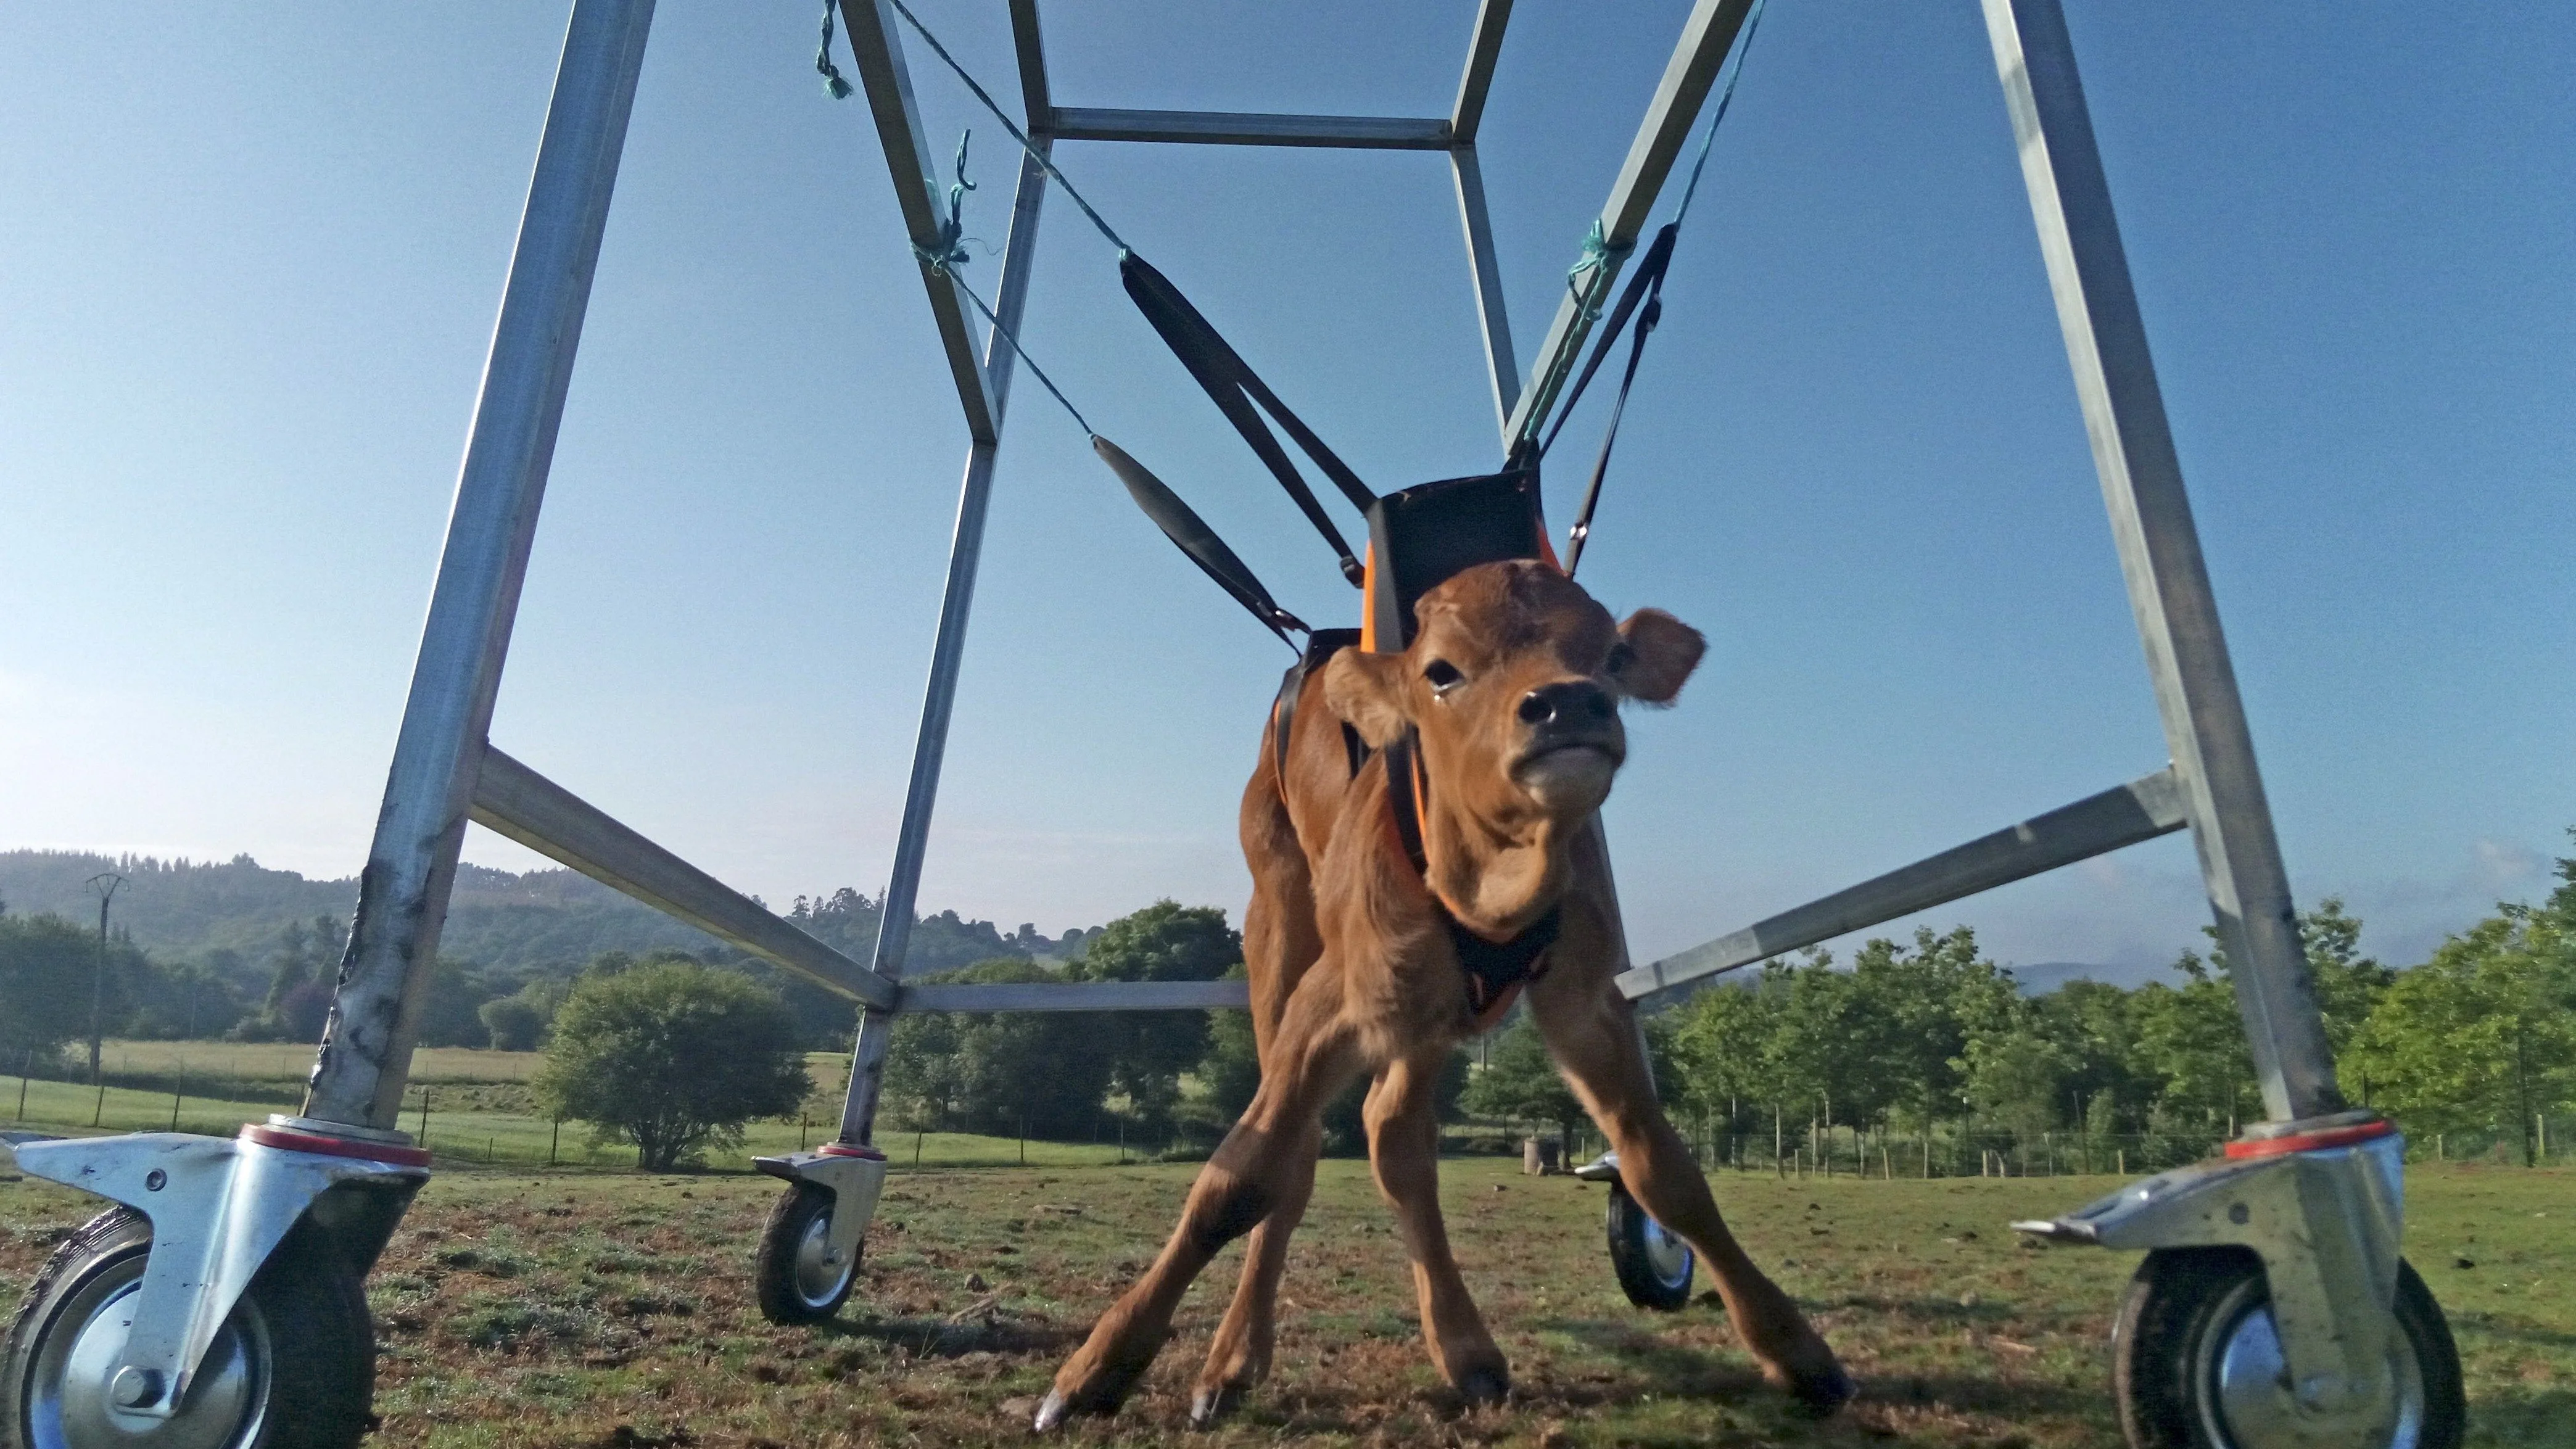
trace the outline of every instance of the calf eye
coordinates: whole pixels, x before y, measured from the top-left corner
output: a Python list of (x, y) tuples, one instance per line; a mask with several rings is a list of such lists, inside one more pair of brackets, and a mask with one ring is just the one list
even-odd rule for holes
[(1605, 672), (1615, 676), (1623, 672), (1635, 659), (1635, 653), (1632, 647), (1624, 641), (1613, 645), (1608, 653), (1605, 665)]
[(1424, 667), (1423, 676), (1433, 689), (1436, 696), (1444, 695), (1464, 681), (1464, 675), (1446, 660), (1434, 659)]

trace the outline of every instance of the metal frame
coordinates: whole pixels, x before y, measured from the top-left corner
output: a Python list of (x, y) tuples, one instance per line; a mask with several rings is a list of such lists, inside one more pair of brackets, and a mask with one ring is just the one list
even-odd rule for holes
[[(903, 987), (900, 982), (968, 622), (1014, 354), (977, 338), (960, 285), (927, 261), (918, 267), (971, 443), (881, 935), (866, 966), (828, 948), (485, 742), (654, 7), (653, 0), (575, 0), (338, 989), (302, 1116), (282, 1125), (381, 1149), (408, 1141), (394, 1128), (417, 1019), (469, 817), (864, 1006), (838, 1151), (761, 1160), (762, 1170), (819, 1183), (848, 1198), (834, 1240), (854, 1248), (884, 1172), (867, 1143), (892, 1019), (903, 1010), (1191, 1009), (1245, 1005), (1243, 982)], [(2181, 828), (2192, 828), (2270, 1113), (2283, 1131), (2342, 1107), (2304, 969), (2290, 897), (2057, 0), (1982, 0), (2101, 483), (2173, 759), (2167, 768), (1620, 976), (1632, 999)], [(1076, 140), (1430, 150), (1449, 154), (1497, 419), (1506, 445), (1552, 406), (1593, 320), (1572, 296), (1560, 301), (1525, 383), (1516, 364), (1475, 145), (1512, 3), (1482, 0), (1455, 102), (1447, 118), (1282, 115), (1057, 107), (1049, 94), (1037, 0), (1008, 0), (1029, 133), (1040, 150)], [(395, 1218), (421, 1174), (332, 1156), (249, 1173), (277, 1149), (147, 1135), (21, 1149), (22, 1166), (133, 1203), (133, 1166), (147, 1158), (188, 1163), (172, 1198), (142, 1197), (157, 1229), (129, 1365), (181, 1384), (239, 1286), (320, 1193), (347, 1176), (401, 1179)], [(2272, 1157), (2189, 1180), (2249, 1201), (2306, 1202), (2308, 1179), (2378, 1181), (2339, 1164), (2369, 1159), (2388, 1184), (2371, 1211), (2306, 1212), (2266, 1255), (2303, 1410), (2342, 1424), (2376, 1412), (2388, 1389), (2369, 1351), (2385, 1331), (2397, 1224), (2393, 1147)], [(1756, 0), (1697, 0), (1598, 218), (1613, 276), (1634, 244)], [(885, 0), (838, 0), (909, 238), (925, 250), (937, 241), (936, 191), (892, 9)], [(1024, 157), (995, 306), (1006, 328), (1022, 315), (1046, 176)], [(2177, 1215), (2101, 1206), (2032, 1230), (2141, 1247), (2198, 1241)], [(260, 1227), (231, 1239), (223, 1272), (202, 1271), (196, 1228), (217, 1220)], [(2336, 1265), (2369, 1264), (2366, 1294), (2335, 1290)], [(2133, 1189), (2143, 1203), (2167, 1185), (2187, 1197), (2174, 1174)]]

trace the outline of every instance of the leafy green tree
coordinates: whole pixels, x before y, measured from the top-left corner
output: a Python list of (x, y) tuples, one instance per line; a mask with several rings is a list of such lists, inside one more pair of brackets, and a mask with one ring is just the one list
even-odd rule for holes
[(87, 1034), (97, 948), (95, 935), (76, 924), (49, 913), (32, 916), (0, 916), (0, 1066), (20, 1071), (29, 1060), (49, 1060), (64, 1043)]
[(795, 1111), (810, 1086), (791, 1023), (778, 999), (743, 975), (686, 961), (667, 961), (580, 981), (564, 1002), (534, 1087), (541, 1101), (558, 1116), (590, 1122), (599, 1140), (625, 1139), (637, 1145), (642, 1170), (665, 1171), (710, 1146), (736, 1146), (747, 1120)]
[(2128, 992), (2102, 982), (2074, 980), (2030, 1002), (2039, 1030), (2058, 1046), (2063, 1058), (2062, 1103), (2068, 1108), (2065, 1124), (2098, 1135), (2114, 1132), (2124, 1107), (2141, 1121), (2152, 1090), (2139, 1071), (2138, 1030)]
[[(1219, 979), (1242, 961), (1241, 937), (1226, 925), (1224, 911), (1208, 907), (1189, 908), (1167, 899), (1110, 923), (1087, 942), (1083, 955), (1067, 969), (1071, 979), (1094, 981), (1206, 981)], [(1181, 1078), (1207, 1055), (1210, 1042), (1206, 1012), (1105, 1013), (1090, 1023), (1108, 1044), (1112, 1090), (1126, 1097), (1133, 1120), (1151, 1137), (1169, 1133), (1181, 1095)]]
[(1472, 1075), (1464, 1088), (1463, 1105), (1474, 1114), (1521, 1124), (1553, 1126), (1562, 1140), (1570, 1145), (1584, 1117), (1583, 1109), (1559, 1074), (1533, 1021), (1524, 1010), (1496, 1038), (1486, 1064)]
[[(1098, 1128), (1113, 1066), (1106, 1014), (1045, 1012), (965, 1013), (927, 1012), (899, 1015), (889, 1049), (881, 1093), (891, 1125), (910, 1130), (962, 1130), (1010, 1136), (1019, 1132), (1052, 1140), (1090, 1139)], [(984, 983), (1055, 983), (1062, 978), (1024, 957), (1004, 957), (923, 980)]]
[[(1211, 1013), (1208, 1050), (1193, 1073), (1200, 1094), (1195, 1105), (1201, 1124), (1220, 1135), (1238, 1121), (1257, 1092), (1260, 1079), (1257, 1040), (1249, 1012), (1229, 1011)], [(1229, 978), (1241, 975), (1240, 969), (1228, 973)]]
[(564, 995), (564, 987), (552, 981), (540, 980), (525, 983), (517, 992), (483, 1001), (476, 1014), (488, 1033), (491, 1049), (505, 1051), (534, 1051), (540, 1046)]
[(2072, 1064), (2066, 1049), (2043, 1029), (2040, 1012), (2024, 1009), (2006, 1027), (1979, 1032), (1970, 1038), (1965, 1059), (1967, 1086), (1971, 1104), (1986, 1118), (2004, 1125), (2012, 1134), (2026, 1171), (2032, 1143), (2057, 1124), (2063, 1099), (2061, 1092)]
[(2576, 860), (2559, 861), (2562, 884), (2544, 906), (2509, 905), (2442, 945), (2429, 963), (2401, 974), (2380, 993), (2377, 1008), (2359, 1030), (2355, 1065), (2369, 1074), (2380, 1102), (2414, 1132), (2458, 1132), (2515, 1123), (2527, 1164), (2536, 1160), (2535, 1115), (2576, 1103)]
[(1783, 995), (1782, 984), (1765, 975), (1743, 985), (1726, 984), (1702, 991), (1676, 1012), (1671, 1071), (1659, 1076), (1659, 1087), (1685, 1095), (1702, 1119), (1722, 1117), (1730, 1137), (1748, 1131), (1748, 1112), (1758, 1118), (1761, 1108), (1781, 1101), (1773, 1073), (1773, 1044)]
[(1979, 950), (1973, 930), (1961, 925), (1942, 935), (1919, 927), (1910, 950), (1883, 939), (1868, 940), (1855, 956), (1853, 976), (1858, 1010), (1876, 1024), (1869, 1035), (1873, 1061), (1861, 1067), (1878, 1078), (1875, 1097), (1917, 1127), (1958, 1114), (1967, 1104), (1967, 1059), (1970, 1040), (2005, 1029), (2014, 1019), (2021, 1002), (2011, 976)]

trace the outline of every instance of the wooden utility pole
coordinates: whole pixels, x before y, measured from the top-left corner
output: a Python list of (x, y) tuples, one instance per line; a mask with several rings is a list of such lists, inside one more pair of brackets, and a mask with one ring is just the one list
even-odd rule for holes
[(103, 1101), (102, 1056), (101, 1052), (103, 1003), (107, 959), (109, 908), (112, 897), (126, 882), (126, 876), (107, 871), (89, 878), (86, 885), (99, 899), (98, 949), (94, 976), (89, 1038), (89, 1064), (94, 1087), (101, 1087)]

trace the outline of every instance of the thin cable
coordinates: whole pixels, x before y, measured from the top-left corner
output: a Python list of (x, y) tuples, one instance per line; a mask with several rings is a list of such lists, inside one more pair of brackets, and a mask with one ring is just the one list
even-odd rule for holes
[(1044, 387), (1066, 410), (1089, 437), (1099, 436), (1059, 388), (1055, 385), (1010, 329), (1004, 326), (994, 312), (946, 260), (932, 256), (923, 249), (915, 248), (916, 254), (923, 262), (944, 274), (963, 292), (992, 327), (994, 334), (1002, 338)]
[(949, 67), (1013, 138), (1067, 194), (1105, 238), (1123, 253), (1131, 250), (1099, 213), (1081, 195), (1041, 148), (1036, 147), (1032, 141), (901, 0), (890, 0), (894, 8)]
[(1687, 215), (1709, 156), (1717, 130), (1727, 114), (1759, 26), (1767, 0), (1757, 0), (1746, 24), (1742, 38), (1731, 59), (1731, 68), (1722, 89), (1718, 105), (1704, 133), (1702, 143), (1683, 196), (1674, 217), (1676, 225)]

